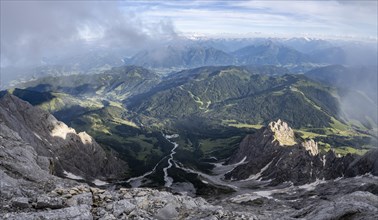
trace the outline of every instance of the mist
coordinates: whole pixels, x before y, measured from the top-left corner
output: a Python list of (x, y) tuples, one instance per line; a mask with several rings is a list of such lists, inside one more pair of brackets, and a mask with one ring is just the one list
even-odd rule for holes
[(362, 123), (362, 125), (369, 129), (378, 128), (378, 87), (377, 66), (369, 66), (367, 67), (353, 67), (349, 68), (344, 77), (340, 76), (337, 83), (338, 86), (345, 89), (342, 93), (340, 101), (340, 108), (342, 112), (339, 114), (346, 116), (349, 121), (358, 121)]
[(122, 11), (122, 7), (119, 7), (119, 2), (112, 1), (106, 2), (80, 1), (1, 1), (1, 67), (16, 66), (29, 66), (41, 64), (41, 60), (46, 57), (58, 57), (71, 56), (88, 50), (101, 48), (123, 50), (126, 56), (133, 54), (137, 49), (146, 48), (165, 40), (175, 38), (177, 35), (174, 27), (171, 21), (167, 20), (158, 20), (147, 23), (140, 18), (137, 13), (127, 12)]

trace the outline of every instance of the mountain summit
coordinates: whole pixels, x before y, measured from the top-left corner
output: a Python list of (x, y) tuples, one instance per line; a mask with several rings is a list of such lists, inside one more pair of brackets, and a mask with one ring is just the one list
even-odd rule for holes
[(282, 121), (279, 119), (278, 118), (277, 122), (273, 122), (269, 123), (269, 128), (274, 134), (275, 141), (278, 141), (280, 146), (291, 146), (296, 144), (294, 135), (294, 131), (289, 127), (287, 123)]
[[(299, 145), (295, 139), (294, 133), (287, 123), (280, 120), (269, 123), (268, 126), (259, 130), (255, 133), (246, 136), (240, 144), (239, 148), (230, 159), (229, 163), (233, 163), (244, 162), (228, 173), (226, 174), (226, 178), (230, 178), (239, 180), (246, 179), (256, 179), (269, 181), (273, 185), (289, 181), (299, 185), (315, 181), (317, 179), (333, 179), (344, 176), (348, 173), (352, 176), (364, 174), (367, 172), (374, 172), (375, 162), (370, 156), (359, 157), (355, 155), (348, 154), (343, 157), (339, 157), (331, 150), (325, 153), (320, 153), (317, 144), (313, 139), (305, 140)], [(374, 154), (374, 151), (366, 153), (367, 155)], [(356, 167), (357, 164), (365, 168)]]

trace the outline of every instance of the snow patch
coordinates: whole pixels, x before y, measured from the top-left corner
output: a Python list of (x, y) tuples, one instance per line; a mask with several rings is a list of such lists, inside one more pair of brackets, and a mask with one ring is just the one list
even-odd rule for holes
[(78, 176), (72, 173), (65, 171), (63, 171), (63, 173), (67, 178), (77, 180), (82, 180), (84, 179), (80, 176)]
[(246, 155), (241, 161), (233, 165), (237, 166), (242, 164), (246, 161), (247, 157)]
[[(188, 173), (194, 173), (202, 177), (202, 178), (206, 179), (206, 181), (208, 185), (210, 181), (212, 184), (224, 186), (234, 189), (235, 190), (239, 189), (237, 188), (239, 187), (232, 185), (228, 184), (221, 180), (220, 177), (224, 175), (221, 175), (213, 176), (188, 168), (181, 166), (183, 165), (178, 165), (176, 162), (175, 164), (177, 167), (178, 168)], [(203, 182), (205, 180), (200, 180)]]
[(173, 134), (171, 135), (165, 135), (163, 136), (167, 139), (177, 138), (180, 136), (177, 134)]
[(264, 197), (270, 199), (274, 199), (272, 196), (272, 194), (280, 190), (267, 190), (265, 191), (255, 191), (254, 193), (257, 195), (261, 197)]
[(93, 181), (91, 182), (97, 186), (101, 186), (109, 184), (108, 182), (107, 184), (107, 182), (96, 179)]
[(33, 132), (33, 133), (38, 139), (42, 141), (42, 139), (37, 133)]
[(261, 197), (261, 196), (254, 193), (247, 193), (245, 194), (239, 195), (229, 199), (230, 202), (239, 204), (242, 203), (255, 200), (263, 197)]
[(257, 180), (261, 178), (262, 173), (266, 170), (267, 170), (274, 160), (274, 159), (270, 162), (260, 170), (260, 172), (254, 175), (252, 175), (248, 178), (244, 180), (241, 181)]
[(316, 181), (308, 184), (305, 184), (297, 187), (300, 189), (303, 189), (309, 191), (313, 190), (317, 187), (316, 186), (327, 182), (324, 180), (322, 180), (316, 179)]
[(323, 155), (322, 159), (323, 165), (324, 168), (326, 164), (326, 155)]

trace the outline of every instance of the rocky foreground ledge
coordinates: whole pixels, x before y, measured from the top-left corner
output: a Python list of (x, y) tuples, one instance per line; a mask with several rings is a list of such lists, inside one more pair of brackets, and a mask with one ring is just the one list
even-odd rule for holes
[(129, 189), (123, 188), (116, 190), (106, 190), (90, 187), (86, 185), (80, 185), (70, 188), (57, 188), (45, 194), (28, 197), (16, 197), (11, 199), (2, 209), (8, 213), (0, 214), (0, 219), (17, 219), (21, 220), (28, 219), (118, 219), (253, 219), (257, 217), (252, 214), (245, 212), (234, 212), (225, 210), (220, 206), (211, 205), (202, 198), (194, 198), (187, 196), (177, 195), (167, 192), (144, 188)]
[[(221, 200), (212, 204), (199, 197), (195, 198), (183, 195), (175, 195), (171, 193), (147, 188), (139, 188), (101, 189), (83, 184), (68, 188), (58, 188), (43, 194), (36, 194), (32, 192), (24, 196), (16, 196), (3, 202), (0, 211), (0, 219), (22, 220), (27, 219), (76, 219), (80, 220), (99, 219), (165, 219), (207, 219), (211, 220), (224, 219), (378, 219), (378, 196), (374, 195), (378, 189), (376, 178), (372, 179), (368, 176), (346, 181), (352, 183), (347, 187), (352, 187), (356, 190), (339, 188), (346, 184), (343, 180), (316, 186), (309, 190), (305, 190), (301, 187), (297, 188), (287, 188), (292, 192), (288, 193), (283, 190), (274, 190), (276, 195), (259, 195), (259, 193), (248, 193)], [(320, 192), (326, 193), (323, 197)]]

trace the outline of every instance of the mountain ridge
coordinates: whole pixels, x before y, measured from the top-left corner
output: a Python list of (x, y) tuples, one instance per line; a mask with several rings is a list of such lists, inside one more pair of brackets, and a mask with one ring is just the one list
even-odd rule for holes
[(377, 171), (378, 158), (373, 159), (377, 151), (374, 149), (370, 150), (365, 156), (361, 157), (355, 155), (349, 154), (340, 157), (331, 150), (326, 153), (320, 152), (316, 142), (311, 139), (302, 141), (299, 145), (293, 131), (286, 122), (279, 120), (276, 122), (272, 122), (266, 127), (259, 130), (254, 134), (248, 135), (243, 139), (238, 149), (227, 162), (231, 164), (241, 161), (245, 162), (226, 174), (226, 178), (239, 180), (248, 179), (259, 179), (263, 181), (267, 181), (271, 184), (276, 185), (289, 181), (296, 185), (300, 185), (312, 182), (318, 179), (323, 179), (328, 180), (346, 176), (350, 177), (364, 174), (370, 171), (374, 176)]
[(38, 154), (49, 159), (50, 167), (51, 172), (55, 173), (60, 176), (64, 176), (68, 172), (87, 180), (92, 181), (96, 179), (112, 179), (123, 178), (127, 169), (127, 164), (115, 157), (114, 152), (106, 152), (97, 144), (93, 138), (84, 132), (78, 133), (73, 129), (58, 120), (49, 113), (31, 105), (10, 94), (7, 94), (0, 98), (1, 113), (0, 116), (1, 121), (11, 129), (17, 131), (21, 138), (32, 146)]

